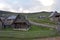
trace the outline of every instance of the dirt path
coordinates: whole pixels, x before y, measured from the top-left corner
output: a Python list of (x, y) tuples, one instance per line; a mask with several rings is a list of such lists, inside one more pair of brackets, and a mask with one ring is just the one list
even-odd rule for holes
[(60, 40), (60, 37), (54, 37), (53, 38), (49, 38), (37, 39), (33, 39), (36, 40)]

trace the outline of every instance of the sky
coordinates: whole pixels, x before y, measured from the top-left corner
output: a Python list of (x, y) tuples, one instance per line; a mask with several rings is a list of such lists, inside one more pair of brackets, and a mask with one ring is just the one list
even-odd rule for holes
[(22, 13), (20, 12), (27, 13), (35, 12), (46, 11), (56, 11), (60, 12), (60, 7), (59, 3), (60, 5), (60, 0), (0, 0), (0, 10), (8, 11)]

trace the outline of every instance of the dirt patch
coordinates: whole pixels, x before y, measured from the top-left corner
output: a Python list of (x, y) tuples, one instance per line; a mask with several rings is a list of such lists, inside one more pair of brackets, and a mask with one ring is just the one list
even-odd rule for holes
[(60, 37), (54, 37), (52, 38), (47, 38), (37, 39), (33, 39), (36, 40), (60, 40)]

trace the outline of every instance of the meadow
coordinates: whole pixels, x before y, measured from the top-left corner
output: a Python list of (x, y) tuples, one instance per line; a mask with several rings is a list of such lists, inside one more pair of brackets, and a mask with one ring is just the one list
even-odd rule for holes
[(55, 29), (51, 28), (45, 28), (41, 26), (32, 25), (30, 30), (28, 31), (15, 31), (11, 29), (5, 29), (0, 31), (0, 39), (3, 40), (31, 40), (37, 38), (42, 38), (49, 37), (53, 37), (57, 36), (56, 31)]

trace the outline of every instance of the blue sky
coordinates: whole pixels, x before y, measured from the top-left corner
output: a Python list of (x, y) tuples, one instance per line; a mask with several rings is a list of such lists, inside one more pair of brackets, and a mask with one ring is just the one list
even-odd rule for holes
[[(42, 0), (0, 0), (0, 10), (11, 11), (11, 12), (26, 12), (27, 14), (28, 12), (38, 12), (38, 11), (57, 11), (60, 12), (60, 5), (59, 4), (60, 4), (60, 0), (54, 0), (51, 3), (51, 0), (48, 0), (48, 2), (45, 2), (45, 0), (42, 1)], [(46, 1), (47, 1), (47, 0)], [(48, 2), (49, 2), (49, 3)], [(53, 2), (53, 3), (52, 3)], [(51, 5), (50, 5), (51, 4)]]

